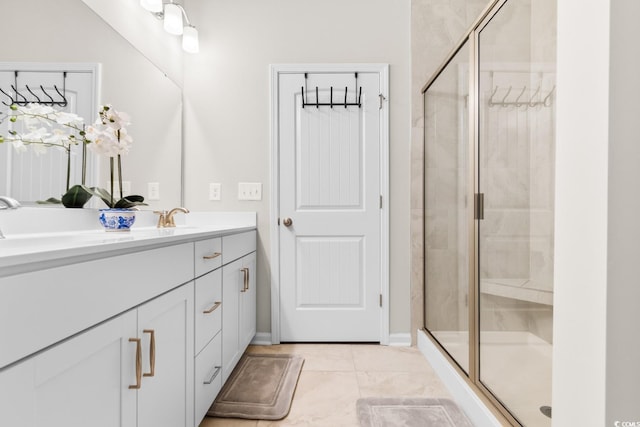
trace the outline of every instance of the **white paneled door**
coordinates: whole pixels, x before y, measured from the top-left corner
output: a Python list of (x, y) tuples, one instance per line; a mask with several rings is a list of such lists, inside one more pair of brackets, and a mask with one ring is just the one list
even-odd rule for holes
[[(281, 73), (278, 80), (279, 178), (280, 341), (381, 341), (381, 336), (381, 162), (381, 76), (379, 72), (336, 72), (318, 73)], [(346, 104), (361, 103), (344, 107), (346, 93)]]

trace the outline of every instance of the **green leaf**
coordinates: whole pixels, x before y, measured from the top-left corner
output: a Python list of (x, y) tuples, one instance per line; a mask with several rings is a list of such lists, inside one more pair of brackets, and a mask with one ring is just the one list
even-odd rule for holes
[(114, 208), (130, 208), (135, 206), (144, 205), (148, 205), (144, 201), (144, 197), (137, 195), (130, 195), (121, 199), (115, 204)]
[(73, 185), (62, 197), (62, 203), (65, 207), (70, 208), (82, 208), (89, 200), (93, 195), (93, 194), (88, 187), (81, 185)]
[(61, 200), (53, 197), (51, 197), (45, 200), (39, 200), (35, 202), (38, 204), (61, 204), (62, 202)]
[(109, 208), (115, 207), (111, 205), (111, 197), (110, 193), (106, 190), (98, 187), (91, 187), (89, 190), (92, 194), (100, 198)]

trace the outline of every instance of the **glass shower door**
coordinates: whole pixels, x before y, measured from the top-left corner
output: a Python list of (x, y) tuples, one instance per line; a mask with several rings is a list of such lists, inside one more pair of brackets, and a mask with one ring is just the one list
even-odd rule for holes
[(555, 69), (556, 47), (555, 0), (512, 0), (506, 2), (478, 32), (477, 41), (479, 51), (477, 75), (479, 104), (478, 141), (478, 189), (484, 196), (484, 219), (478, 222), (479, 330), (479, 381), (525, 426), (551, 426), (551, 420), (545, 413), (551, 404), (551, 365), (553, 301), (553, 250), (555, 119)]
[(470, 53), (468, 44), (464, 44), (443, 70), (430, 85), (424, 95), (425, 133), (425, 213), (424, 217), (425, 243), (425, 327), (464, 371), (469, 372), (469, 224), (471, 220), (468, 201), (469, 193), (469, 134), (468, 130), (469, 60)]

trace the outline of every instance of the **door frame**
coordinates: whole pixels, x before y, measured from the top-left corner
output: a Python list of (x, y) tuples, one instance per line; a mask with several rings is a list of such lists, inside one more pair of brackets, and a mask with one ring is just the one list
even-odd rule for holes
[(382, 299), (380, 314), (380, 344), (389, 345), (389, 155), (389, 65), (376, 63), (358, 64), (270, 64), (270, 150), (271, 154), (270, 169), (270, 221), (271, 287), (271, 344), (280, 344), (280, 281), (279, 194), (280, 179), (279, 146), (279, 75), (284, 74), (319, 73), (351, 73), (355, 72), (378, 73), (380, 78), (381, 107), (380, 112), (380, 193), (382, 197), (380, 227), (380, 292)]

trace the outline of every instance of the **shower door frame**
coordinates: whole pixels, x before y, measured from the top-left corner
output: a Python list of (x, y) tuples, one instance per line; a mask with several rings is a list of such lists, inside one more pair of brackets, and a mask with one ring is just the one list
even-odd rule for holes
[[(468, 375), (464, 370), (426, 327), (426, 312), (423, 306), (423, 325), (422, 330), (470, 387), (486, 403), (492, 404), (492, 410), (498, 413), (514, 426), (522, 426), (506, 407), (480, 380), (480, 321), (479, 317), (480, 281), (480, 236), (479, 223), (481, 215), (478, 197), (480, 190), (479, 166), (480, 158), (479, 146), (480, 142), (479, 91), (480, 68), (479, 53), (479, 35), (508, 0), (492, 0), (451, 52), (447, 55), (446, 59), (422, 88), (423, 108), (425, 93), (443, 72), (457, 53), (468, 43), (469, 49), (468, 149), (468, 178), (467, 187), (470, 191), (466, 197), (467, 205), (474, 209), (468, 209), (467, 224), (469, 234), (468, 267), (470, 273), (468, 278), (469, 350)], [(426, 249), (424, 249), (423, 276), (426, 283)], [(426, 230), (423, 226), (423, 241), (426, 242)], [(426, 212), (426, 197), (424, 197), (423, 212)], [(426, 131), (422, 142), (426, 145)], [(422, 164), (426, 167), (426, 154)]]

